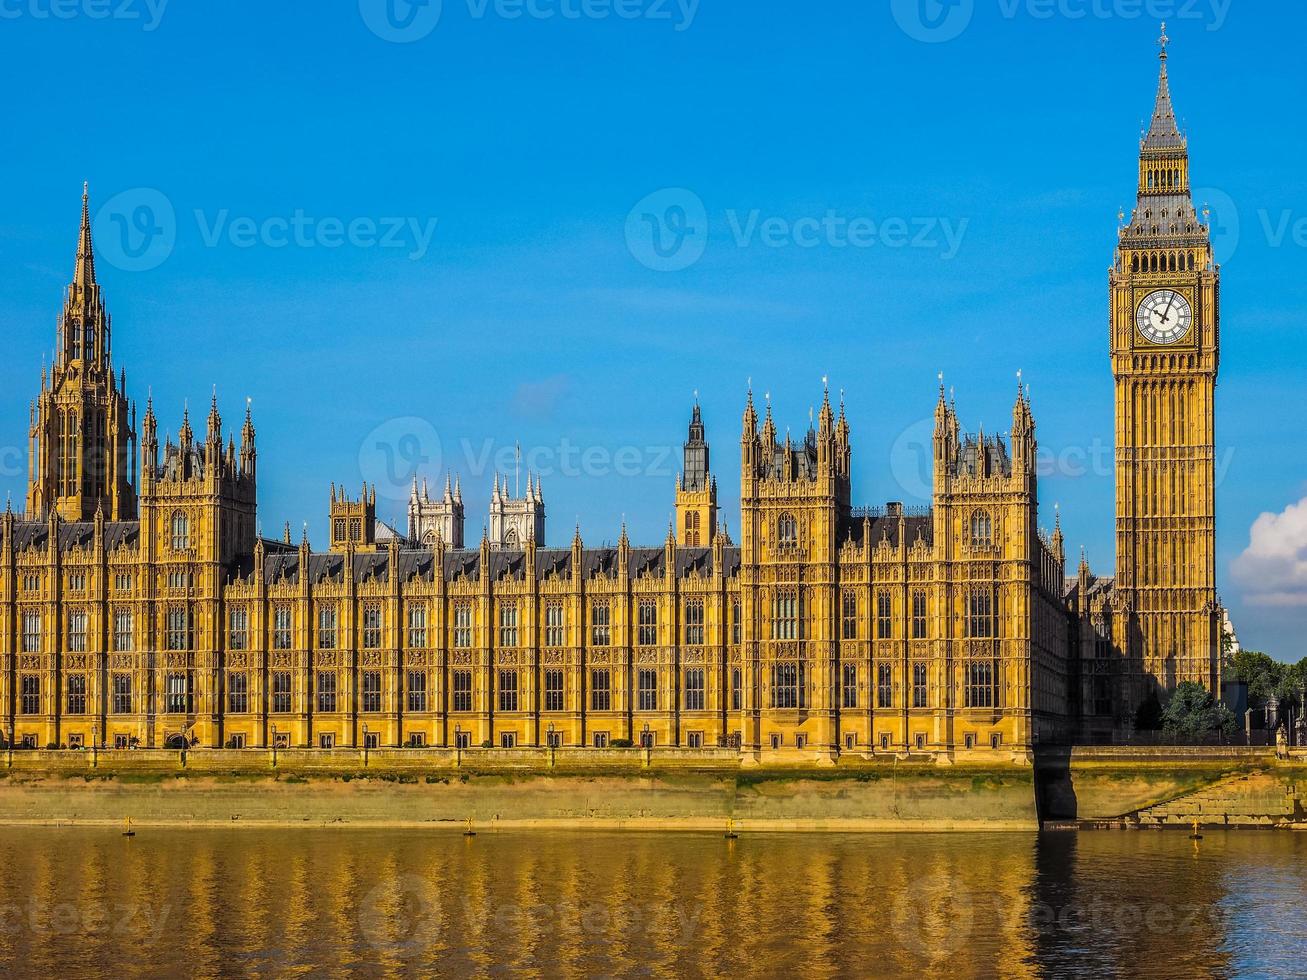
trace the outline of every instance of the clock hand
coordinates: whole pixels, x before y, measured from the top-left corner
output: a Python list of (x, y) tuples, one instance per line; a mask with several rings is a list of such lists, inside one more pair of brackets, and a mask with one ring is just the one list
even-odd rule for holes
[(1174, 305), (1174, 303), (1177, 295), (1173, 290), (1170, 295), (1170, 299), (1165, 315), (1164, 313), (1165, 319), (1169, 321), (1170, 317), (1170, 313)]

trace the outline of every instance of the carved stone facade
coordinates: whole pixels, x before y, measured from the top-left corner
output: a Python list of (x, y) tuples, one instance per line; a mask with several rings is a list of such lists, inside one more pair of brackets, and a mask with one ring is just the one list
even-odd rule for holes
[[(676, 522), (661, 545), (585, 548), (578, 531), (568, 548), (545, 548), (544, 493), (531, 475), (520, 499), (496, 478), (488, 526), (477, 549), (464, 547), (461, 489), (448, 483), (440, 501), (414, 487), (406, 537), (376, 522), (375, 491), (332, 491), (329, 552), (257, 534), (255, 429), (247, 406), (239, 443), (225, 435), (215, 396), (201, 440), (184, 413), (178, 440), (160, 447), (153, 404), (144, 413), (136, 455), (134, 415), (111, 368), (109, 324), (97, 284), (85, 198), (76, 269), (59, 326), (59, 353), (32, 411), (32, 462), (26, 513), (0, 517), (0, 706), (5, 740), (21, 745), (392, 746), (614, 745), (735, 746), (751, 760), (830, 760), (843, 753), (952, 758), (961, 752), (1025, 758), (1037, 742), (1127, 725), (1145, 689), (1196, 678), (1216, 689), (1212, 403), (1217, 361), (1218, 268), (1188, 198), (1188, 159), (1171, 111), (1164, 64), (1156, 119), (1142, 149), (1139, 210), (1122, 235), (1112, 276), (1112, 355), (1118, 390), (1118, 565), (1116, 581), (1095, 578), (1084, 563), (1068, 583), (1060, 520), (1048, 536), (1039, 529), (1036, 426), (1027, 392), (1018, 385), (1008, 432), (966, 434), (941, 382), (934, 418), (932, 504), (921, 509), (852, 507), (851, 422), (827, 394), (803, 438), (780, 437), (769, 403), (760, 422), (750, 392), (741, 432), (741, 523), (738, 547), (720, 524), (705, 425), (696, 405), (675, 492)], [(1173, 320), (1182, 297), (1191, 317), (1182, 331)]]

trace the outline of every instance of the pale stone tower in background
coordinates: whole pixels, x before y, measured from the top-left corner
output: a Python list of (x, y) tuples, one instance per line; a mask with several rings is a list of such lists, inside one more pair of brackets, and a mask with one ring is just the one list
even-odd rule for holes
[(443, 495), (438, 499), (431, 498), (426, 480), (422, 481), (420, 489), (415, 476), (408, 509), (408, 537), (411, 542), (427, 548), (433, 547), (437, 539), (452, 548), (464, 548), (465, 519), (460, 480), (452, 481), (447, 474)]
[(491, 549), (522, 549), (529, 540), (540, 546), (545, 544), (545, 505), (540, 481), (528, 473), (525, 495), (520, 498), (510, 493), (506, 479), (502, 485), (496, 473), (490, 506), (488, 538)]

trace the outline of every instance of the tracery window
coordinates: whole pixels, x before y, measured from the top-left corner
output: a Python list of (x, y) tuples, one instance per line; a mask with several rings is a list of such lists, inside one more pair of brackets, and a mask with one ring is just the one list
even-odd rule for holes
[(190, 550), (190, 523), (188, 517), (181, 512), (173, 513), (171, 521), (171, 549), (176, 552), (182, 552)]
[(798, 531), (797, 522), (793, 515), (786, 513), (779, 518), (777, 524), (777, 540), (780, 548), (791, 548), (796, 546), (798, 541)]

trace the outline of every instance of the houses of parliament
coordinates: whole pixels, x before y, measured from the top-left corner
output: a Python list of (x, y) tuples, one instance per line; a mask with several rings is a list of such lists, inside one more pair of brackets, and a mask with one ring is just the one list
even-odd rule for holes
[(1191, 197), (1188, 149), (1171, 104), (1164, 35), (1155, 110), (1140, 145), (1137, 206), (1119, 234), (1109, 276), (1107, 350), (1115, 382), (1116, 568), (1111, 578), (1068, 567), (1061, 527), (1040, 529), (1036, 424), (1028, 394), (1017, 384), (1008, 432), (968, 434), (941, 383), (934, 411), (932, 502), (925, 508), (853, 506), (851, 421), (827, 393), (806, 435), (793, 440), (750, 393), (744, 404), (739, 447), (741, 521), (737, 540), (721, 525), (707, 423), (694, 407), (674, 496), (676, 519), (665, 540), (642, 548), (622, 534), (613, 548), (547, 536), (544, 490), (530, 479), (525, 493), (495, 483), (487, 529), (479, 542), (465, 541), (462, 486), (445, 476), (443, 495), (415, 485), (405, 529), (377, 521), (375, 489), (323, 491), (330, 549), (261, 537), (257, 515), (259, 448), (249, 407), (235, 430), (212, 404), (200, 432), (183, 412), (177, 438), (160, 441), (155, 405), (139, 413), (112, 361), (112, 325), (97, 268), (85, 193), (73, 275), (64, 297), (55, 356), (30, 412), (28, 489), (21, 513), (11, 504), (0, 519), (0, 728), (9, 747), (106, 748), (657, 747), (732, 748), (751, 761), (834, 760), (843, 754), (959, 758), (971, 753), (1025, 759), (1038, 743), (1129, 736), (1141, 704), (1191, 680), (1219, 691), (1221, 668), (1214, 549), (1214, 394), (1219, 359), (1219, 267)]

